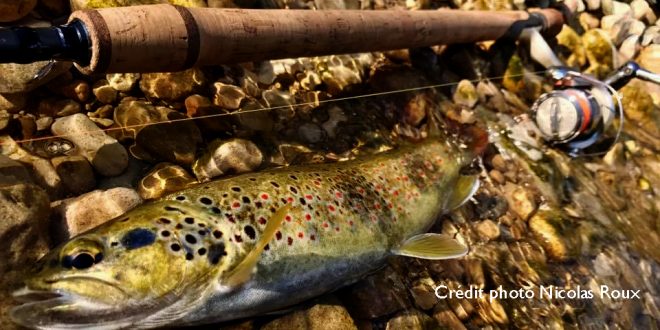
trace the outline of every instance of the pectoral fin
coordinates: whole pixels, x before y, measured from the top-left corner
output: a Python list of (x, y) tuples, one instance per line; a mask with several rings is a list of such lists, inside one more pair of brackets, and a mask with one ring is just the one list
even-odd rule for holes
[(428, 233), (414, 236), (405, 241), (399, 248), (393, 251), (394, 254), (399, 255), (419, 258), (423, 259), (436, 260), (458, 258), (467, 254), (468, 250), (467, 246), (460, 243), (456, 240), (448, 236), (439, 234)]
[(478, 189), (480, 184), (477, 175), (468, 176), (460, 175), (456, 183), (455, 187), (450, 197), (445, 205), (445, 210), (450, 211), (459, 207), (462, 205), (474, 195)]
[(254, 247), (239, 264), (232, 270), (228, 274), (223, 281), (223, 284), (230, 286), (238, 286), (248, 281), (252, 276), (256, 268), (257, 263), (265, 247), (272, 239), (281, 225), (286, 215), (291, 208), (291, 204), (287, 204), (277, 210), (275, 214), (270, 218), (260, 238)]

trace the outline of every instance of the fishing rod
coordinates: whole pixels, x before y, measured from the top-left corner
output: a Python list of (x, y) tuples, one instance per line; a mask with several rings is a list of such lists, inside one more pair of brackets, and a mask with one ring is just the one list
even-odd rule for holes
[[(443, 44), (468, 43), (518, 36), (524, 29), (536, 28), (546, 35), (553, 36), (559, 32), (566, 19), (561, 10), (551, 8), (526, 11), (469, 11), (442, 9), (436, 10), (400, 11), (324, 10), (269, 10), (193, 8), (161, 4), (76, 11), (65, 25), (42, 28), (14, 27), (0, 29), (0, 62), (28, 63), (47, 60), (73, 61), (83, 73), (141, 72), (159, 72), (178, 71), (192, 67), (277, 59), (422, 47)], [(574, 11), (563, 4), (566, 13)]]

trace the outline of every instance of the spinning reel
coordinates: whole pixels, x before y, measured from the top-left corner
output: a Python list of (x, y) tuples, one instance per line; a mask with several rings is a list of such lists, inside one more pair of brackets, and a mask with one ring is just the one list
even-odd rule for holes
[[(619, 139), (623, 125), (624, 117), (624, 111), (620, 96), (617, 90), (624, 86), (633, 78), (638, 78), (660, 84), (660, 76), (643, 69), (636, 63), (631, 61), (627, 63), (603, 81), (598, 80), (590, 76), (562, 67), (554, 67), (549, 70), (549, 74), (554, 83), (555, 90), (542, 95), (532, 106), (533, 118), (544, 140), (565, 150), (572, 156), (584, 156), (602, 154), (611, 148)], [(611, 128), (615, 118), (619, 121), (617, 130)], [(604, 147), (605, 151), (596, 152), (592, 149), (603, 150)]]

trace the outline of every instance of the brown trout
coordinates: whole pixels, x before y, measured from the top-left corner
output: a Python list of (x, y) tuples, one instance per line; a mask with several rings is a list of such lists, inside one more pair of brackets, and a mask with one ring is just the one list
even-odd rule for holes
[(23, 288), (15, 293), (15, 298), (24, 303), (13, 309), (11, 316), (19, 324), (33, 328), (62, 329), (95, 328), (99, 329), (150, 328), (166, 325), (187, 325), (211, 323), (253, 316), (282, 309), (356, 281), (384, 265), (387, 256), (400, 255), (431, 259), (455, 258), (467, 254), (467, 248), (452, 238), (437, 234), (425, 234), (440, 213), (459, 205), (475, 191), (477, 178), (460, 175), (459, 170), (472, 161), (475, 155), (474, 148), (458, 148), (455, 143), (436, 138), (362, 159), (337, 163), (286, 167), (241, 175), (202, 184), (144, 205), (74, 238), (53, 250), (39, 261)]

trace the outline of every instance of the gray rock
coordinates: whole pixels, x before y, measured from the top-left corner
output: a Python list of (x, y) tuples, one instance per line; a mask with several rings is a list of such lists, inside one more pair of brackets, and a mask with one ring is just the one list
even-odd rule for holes
[(53, 203), (53, 233), (55, 241), (62, 242), (83, 232), (121, 215), (133, 208), (139, 205), (142, 201), (138, 194), (135, 190), (127, 188), (115, 188), (107, 190), (96, 190), (74, 198), (58, 201)]
[(96, 185), (95, 175), (91, 166), (87, 159), (81, 156), (59, 156), (51, 159), (51, 162), (69, 193), (77, 195), (93, 190)]
[[(29, 64), (20, 64), (10, 63), (0, 64), (0, 72), (3, 72), (0, 76), (0, 93), (14, 93), (27, 92), (45, 84), (62, 73), (70, 69), (72, 63), (68, 62), (58, 62), (55, 64), (49, 64), (49, 62), (43, 61)], [(41, 75), (35, 80), (35, 76), (42, 71), (47, 73)], [(52, 68), (49, 69), (45, 68), (48, 66)]]
[(318, 143), (323, 141), (327, 138), (327, 134), (325, 130), (318, 125), (311, 123), (304, 123), (298, 127), (298, 135), (304, 142), (309, 143)]
[(49, 210), (48, 196), (44, 190), (33, 184), (20, 183), (15, 185), (0, 187), (0, 275), (0, 325), (1, 329), (19, 329), (16, 325), (12, 324), (8, 316), (9, 309), (15, 304), (10, 295), (12, 291), (19, 289), (22, 285), (23, 278), (37, 259), (48, 251), (47, 222)]
[(216, 140), (210, 143), (206, 152), (203, 156), (196, 160), (192, 167), (193, 172), (199, 181), (203, 182), (224, 174), (233, 174), (249, 172), (253, 171), (259, 167), (263, 161), (264, 157), (261, 151), (255, 144), (250, 141), (242, 139), (232, 139), (226, 141)]
[(52, 132), (57, 135), (65, 136), (78, 147), (74, 151), (75, 155), (80, 155), (86, 158), (99, 173), (106, 176), (114, 176), (123, 172), (126, 168), (128, 164), (128, 155), (126, 149), (113, 138), (109, 136), (99, 128), (86, 116), (82, 114), (77, 114), (57, 119), (51, 128)]

